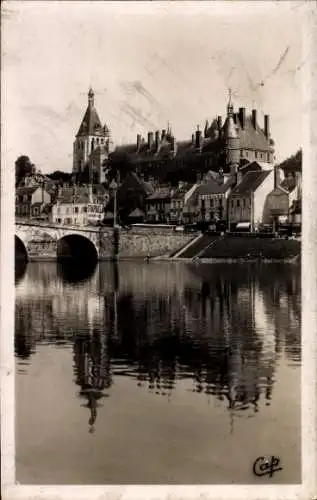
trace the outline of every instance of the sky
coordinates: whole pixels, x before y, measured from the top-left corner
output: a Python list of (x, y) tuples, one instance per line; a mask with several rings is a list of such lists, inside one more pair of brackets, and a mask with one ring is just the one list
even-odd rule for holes
[(135, 142), (138, 132), (146, 137), (147, 131), (166, 128), (168, 121), (177, 140), (190, 139), (192, 132), (219, 114), (225, 115), (229, 88), (232, 88), (234, 107), (258, 108), (260, 126), (265, 113), (271, 115), (271, 132), (276, 144), (276, 160), (280, 161), (292, 154), (302, 145), (301, 122), (303, 110), (301, 88), (303, 69), (306, 63), (302, 55), (303, 2), (249, 1), (229, 2), (128, 2), (50, 1), (4, 2), (2, 8), (2, 118), (4, 139), (2, 149), (7, 168), (13, 168), (18, 155), (28, 155), (37, 168), (46, 174), (55, 170), (71, 172), (73, 143), (87, 105), (87, 93), (90, 85), (95, 90), (95, 104), (102, 122), (109, 126), (114, 144)]

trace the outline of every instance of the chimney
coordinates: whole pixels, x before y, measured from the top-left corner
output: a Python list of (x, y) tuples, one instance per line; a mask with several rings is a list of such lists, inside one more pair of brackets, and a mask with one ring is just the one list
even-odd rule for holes
[(252, 124), (255, 130), (257, 127), (257, 110), (253, 109), (252, 112)]
[(166, 134), (166, 130), (164, 129), (163, 128), (161, 135), (161, 139), (163, 142), (164, 137), (165, 139)]
[(244, 107), (240, 107), (239, 110), (239, 119), (241, 126), (242, 129), (246, 128), (245, 127), (246, 115), (246, 109)]
[(148, 135), (148, 148), (151, 149), (153, 145), (153, 132), (149, 132)]
[(274, 188), (275, 188), (279, 187), (281, 182), (280, 175), (280, 168), (279, 170), (278, 166), (274, 166)]
[(195, 134), (192, 134), (192, 145), (196, 144), (195, 143)]
[(240, 183), (242, 180), (243, 175), (242, 174), (241, 170), (237, 170), (236, 177), (236, 183), (239, 184), (240, 184)]
[(218, 174), (218, 182), (219, 184), (223, 184), (224, 182), (224, 173), (222, 168), (220, 168)]
[(264, 132), (267, 139), (269, 139), (270, 135), (270, 119), (269, 115), (265, 115), (264, 118)]
[(195, 143), (195, 147), (198, 149), (200, 149), (201, 145), (201, 131), (199, 130), (199, 126), (197, 126), (196, 135)]
[(204, 137), (207, 138), (208, 136), (209, 123), (207, 119), (206, 121), (204, 131)]
[(172, 136), (171, 139), (171, 151), (174, 157), (176, 154), (177, 147), (176, 143), (176, 140), (174, 136)]
[(92, 184), (90, 183), (88, 187), (88, 195), (89, 203), (93, 203), (93, 199)]
[(223, 125), (222, 121), (222, 117), (219, 115), (217, 118), (218, 127), (219, 131), (221, 130)]
[(137, 134), (137, 152), (141, 151), (140, 150), (141, 144), (141, 135), (139, 134)]
[(160, 137), (159, 139), (160, 134), (159, 131), (156, 131), (155, 134), (155, 145), (156, 151), (157, 153), (159, 149)]

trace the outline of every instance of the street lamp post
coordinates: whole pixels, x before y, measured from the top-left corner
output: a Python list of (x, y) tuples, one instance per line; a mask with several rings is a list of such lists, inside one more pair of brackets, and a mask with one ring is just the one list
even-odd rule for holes
[(114, 214), (113, 225), (115, 229), (117, 226), (117, 190), (118, 186), (116, 181), (117, 180), (113, 179), (110, 185), (110, 187), (113, 191), (114, 199)]
[(117, 196), (118, 182), (114, 179), (113, 179), (110, 185), (110, 187), (113, 191), (114, 199), (114, 217), (113, 221), (114, 233), (114, 260), (118, 259), (117, 258), (118, 253), (119, 249), (119, 228), (117, 224)]

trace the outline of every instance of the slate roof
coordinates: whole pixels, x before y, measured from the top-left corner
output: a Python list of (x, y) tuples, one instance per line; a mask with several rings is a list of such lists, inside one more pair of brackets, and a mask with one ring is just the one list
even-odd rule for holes
[(143, 211), (138, 208), (137, 208), (131, 212), (128, 217), (144, 217), (145, 215)]
[(265, 179), (272, 171), (259, 171), (249, 172), (244, 175), (240, 183), (232, 190), (231, 195), (243, 195), (248, 194), (255, 191), (262, 183)]
[(122, 195), (127, 190), (129, 190), (133, 188), (141, 188), (147, 196), (148, 195), (153, 193), (153, 188), (150, 182), (147, 182), (142, 179), (134, 172), (129, 172), (123, 181), (120, 187), (119, 188), (119, 194)]
[(197, 195), (203, 195), (220, 194), (224, 194), (231, 187), (233, 183), (233, 179), (232, 178), (227, 181), (227, 182), (220, 184), (215, 180), (211, 179), (197, 188)]
[(244, 129), (242, 129), (238, 116), (236, 117), (236, 123), (238, 134), (240, 138), (240, 149), (254, 149), (262, 151), (268, 151), (271, 147), (269, 141), (265, 135), (264, 130), (260, 128), (258, 124), (257, 124), (255, 129), (253, 125), (251, 116), (246, 116)]
[[(62, 188), (58, 195), (58, 199), (60, 203), (64, 204), (71, 203), (85, 204), (89, 203), (89, 192), (88, 188), (83, 186), (84, 187), (76, 187), (76, 189), (73, 187)], [(93, 198), (98, 200), (99, 203), (104, 201), (104, 197), (107, 192), (103, 185), (93, 186)]]
[(38, 186), (34, 186), (32, 187), (17, 187), (16, 191), (16, 195), (31, 195), (40, 187)]
[(162, 187), (155, 189), (155, 190), (150, 196), (149, 195), (146, 201), (161, 200), (166, 200), (171, 198), (171, 192), (170, 188), (166, 187)]

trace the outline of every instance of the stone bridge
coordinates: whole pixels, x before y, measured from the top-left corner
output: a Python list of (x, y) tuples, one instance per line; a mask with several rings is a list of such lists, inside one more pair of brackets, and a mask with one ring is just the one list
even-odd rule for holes
[(47, 222), (39, 222), (16, 219), (15, 229), (16, 255), (29, 261), (54, 260), (64, 257), (74, 257), (86, 262), (94, 260), (125, 259), (130, 259), (151, 257), (168, 256), (179, 250), (197, 235), (193, 234), (179, 234), (170, 226), (150, 226), (116, 230), (111, 227), (104, 227), (84, 226), (86, 227), (60, 225)]
[(49, 260), (55, 260), (59, 257), (76, 257), (87, 258), (96, 260), (109, 259), (113, 258), (114, 254), (114, 230), (110, 228), (67, 226), (44, 222), (23, 221), (17, 220), (15, 226), (15, 232), (16, 250), (18, 255), (26, 257), (28, 261)]

